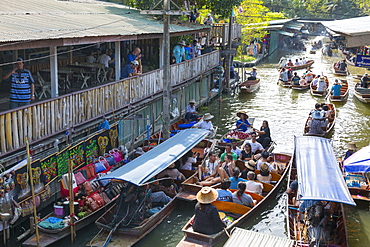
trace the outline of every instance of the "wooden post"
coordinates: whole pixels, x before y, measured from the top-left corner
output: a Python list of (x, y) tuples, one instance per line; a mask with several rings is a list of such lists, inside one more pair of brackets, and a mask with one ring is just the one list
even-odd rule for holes
[[(34, 222), (35, 226), (36, 238), (37, 246), (39, 247), (40, 245), (40, 240), (38, 228), (38, 219), (36, 205), (35, 195), (33, 179), (33, 174), (31, 166), (31, 161), (29, 145), (28, 137), (25, 137), (26, 142), (27, 160), (27, 168), (29, 172), (29, 177), (31, 189), (31, 193), (33, 201), (33, 208)], [(4, 233), (5, 235), (5, 230)]]
[[(164, 120), (163, 127), (163, 135), (164, 141), (170, 137), (170, 95), (171, 91), (170, 76), (170, 44), (169, 27), (170, 17), (168, 14), (164, 14), (164, 27), (163, 40), (164, 44), (163, 46), (164, 50), (163, 52), (164, 56), (163, 85), (163, 116)], [(169, 0), (164, 0), (164, 11), (170, 11), (169, 4)]]
[(69, 156), (68, 161), (68, 171), (69, 195), (69, 199), (70, 217), (70, 222), (71, 238), (71, 242), (74, 243), (75, 237), (76, 235), (74, 223), (74, 202), (73, 183), (72, 175), (73, 169), (73, 163)]
[[(232, 57), (230, 53), (227, 54), (226, 65), (225, 72), (227, 85), (228, 89), (228, 91), (229, 93), (231, 89), (230, 86), (230, 69), (232, 62)], [(232, 36), (233, 18), (231, 13), (229, 21), (228, 44), (228, 48), (227, 50), (231, 51), (232, 43)]]
[(121, 50), (120, 41), (116, 41), (115, 44), (115, 79), (117, 82), (120, 78), (121, 68)]
[(51, 48), (50, 46), (50, 67), (51, 85), (51, 98), (54, 98), (59, 96), (58, 89), (58, 72), (57, 53), (57, 48), (56, 46), (52, 46)]

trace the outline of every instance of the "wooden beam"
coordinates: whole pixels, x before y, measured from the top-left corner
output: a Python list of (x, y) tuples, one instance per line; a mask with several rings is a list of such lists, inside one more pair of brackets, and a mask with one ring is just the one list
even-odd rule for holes
[(141, 14), (159, 15), (191, 15), (191, 11), (183, 11), (167, 10), (141, 10), (140, 13)]

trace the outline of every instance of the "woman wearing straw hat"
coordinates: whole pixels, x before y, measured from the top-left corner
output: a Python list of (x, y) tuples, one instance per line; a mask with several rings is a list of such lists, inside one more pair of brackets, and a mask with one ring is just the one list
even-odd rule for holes
[(213, 131), (214, 130), (212, 122), (210, 120), (214, 118), (214, 116), (209, 113), (205, 113), (203, 116), (202, 120), (195, 124), (194, 124), (192, 128), (196, 128), (205, 129), (211, 131)]
[(257, 78), (257, 68), (255, 67), (253, 67), (251, 72), (247, 72), (244, 74), (249, 74), (250, 76), (246, 79), (249, 80), (256, 80)]
[(211, 235), (219, 232), (223, 230), (226, 226), (221, 220), (219, 216), (217, 208), (211, 204), (218, 198), (218, 193), (215, 189), (208, 187), (203, 187), (197, 194), (196, 198), (197, 198), (198, 202), (195, 207), (195, 214), (193, 226), (193, 230), (200, 233)]
[(190, 121), (195, 121), (199, 119), (198, 112), (196, 110), (195, 105), (196, 101), (193, 99), (191, 99), (186, 107), (185, 112), (185, 118), (188, 123), (190, 123)]
[(252, 124), (250, 124), (248, 120), (248, 116), (246, 112), (244, 111), (240, 111), (236, 114), (239, 118), (240, 119), (236, 121), (236, 128), (241, 131), (246, 132), (248, 129), (253, 127)]

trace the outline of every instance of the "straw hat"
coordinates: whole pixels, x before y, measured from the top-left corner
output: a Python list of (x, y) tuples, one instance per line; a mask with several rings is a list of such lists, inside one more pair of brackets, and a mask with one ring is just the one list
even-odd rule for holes
[(251, 160), (245, 163), (246, 168), (253, 171), (256, 170), (256, 162), (253, 160)]
[(314, 111), (316, 112), (312, 113), (312, 115), (311, 115), (313, 119), (319, 119), (323, 118), (323, 113), (320, 111)]
[(203, 120), (210, 120), (215, 117), (209, 113), (205, 113), (203, 117)]
[(140, 155), (144, 154), (144, 152), (142, 148), (143, 147), (138, 147), (135, 152), (135, 154), (139, 154)]
[(183, 40), (181, 40), (178, 44), (185, 46), (186, 46), (186, 42)]
[(193, 103), (194, 104), (197, 102), (193, 99), (191, 99), (190, 101), (189, 99), (189, 104)]
[(269, 173), (269, 168), (268, 164), (264, 162), (264, 163), (261, 164), (260, 168), (261, 172), (267, 173), (268, 171)]
[(204, 187), (197, 193), (196, 197), (199, 202), (204, 204), (208, 204), (211, 203), (216, 200), (218, 196), (218, 191), (217, 193), (216, 189), (209, 187)]
[(357, 150), (358, 148), (354, 142), (349, 143), (347, 144), (347, 148), (350, 150)]
[(239, 118), (240, 116), (238, 115), (243, 114), (245, 114), (243, 115), (248, 116), (246, 112), (244, 111), (240, 111), (236, 114)]
[(257, 68), (256, 67), (252, 67), (253, 70), (257, 70)]

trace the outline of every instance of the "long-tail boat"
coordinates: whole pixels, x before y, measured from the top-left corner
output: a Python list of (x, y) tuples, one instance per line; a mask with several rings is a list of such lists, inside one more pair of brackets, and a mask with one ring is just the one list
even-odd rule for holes
[[(298, 191), (291, 189), (287, 202), (287, 231), (289, 238), (296, 241), (296, 246), (337, 246), (348, 247), (348, 237), (346, 227), (345, 213), (343, 209), (343, 203), (351, 205), (355, 205), (346, 185), (334, 154), (332, 146), (329, 139), (319, 137), (305, 136), (301, 136), (294, 139), (294, 154), (291, 163), (291, 171), (289, 177), (289, 185), (296, 179), (298, 179)], [(302, 202), (301, 209), (303, 212), (299, 213), (298, 199)]]
[[(226, 216), (229, 213), (242, 215), (238, 217), (222, 231), (212, 235), (208, 235), (200, 233), (193, 231), (192, 226), (192, 220), (189, 220), (186, 224), (182, 229), (185, 235), (184, 237), (178, 245), (178, 247), (197, 246), (212, 246), (216, 244), (226, 237), (226, 232), (230, 232), (233, 228), (237, 226), (241, 226), (261, 213), (260, 211), (273, 200), (275, 199), (275, 195), (279, 192), (284, 183), (285, 179), (288, 174), (289, 170), (289, 166), (286, 162), (290, 163), (290, 156), (289, 160), (285, 160), (285, 155), (282, 164), (284, 166), (284, 170), (280, 178), (275, 185), (270, 184), (272, 188), (265, 196), (262, 196), (251, 193), (252, 198), (258, 202), (257, 205), (251, 208), (245, 206), (230, 202), (225, 202), (217, 201), (213, 203), (219, 211), (226, 212)], [(199, 186), (198, 191), (202, 188)]]

